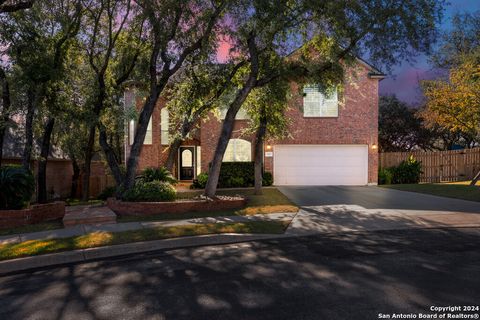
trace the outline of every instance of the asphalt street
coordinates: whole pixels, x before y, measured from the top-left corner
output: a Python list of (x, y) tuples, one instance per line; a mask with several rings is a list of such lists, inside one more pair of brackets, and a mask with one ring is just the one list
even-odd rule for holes
[(378, 319), (378, 314), (427, 312), (431, 306), (465, 305), (478, 305), (480, 300), (480, 229), (427, 229), (415, 230), (352, 233), (334, 236), (318, 236), (171, 250), (76, 265), (66, 266), (7, 276), (0, 278), (0, 319)]

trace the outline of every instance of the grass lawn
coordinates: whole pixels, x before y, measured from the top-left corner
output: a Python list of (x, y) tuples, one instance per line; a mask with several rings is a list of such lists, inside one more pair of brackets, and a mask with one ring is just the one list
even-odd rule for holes
[[(217, 194), (220, 195), (228, 195), (230, 196), (239, 195), (247, 197), (247, 206), (241, 209), (237, 209), (217, 211), (197, 212), (191, 212), (180, 214), (166, 214), (151, 216), (140, 217), (136, 216), (126, 217), (118, 217), (117, 222), (146, 221), (169, 220), (187, 219), (202, 217), (232, 216), (239, 215), (247, 215), (264, 214), (284, 212), (297, 212), (299, 208), (296, 206), (284, 195), (277, 188), (263, 188), (263, 195), (254, 195), (254, 189), (248, 189), (224, 190), (219, 190)], [(188, 192), (180, 192), (177, 194), (179, 199), (190, 199), (203, 193), (203, 191), (190, 191)]]
[(242, 223), (227, 223), (223, 224), (217, 223), (201, 225), (194, 225), (170, 227), (163, 227), (114, 233), (106, 232), (101, 232), (93, 233), (81, 236), (59, 239), (33, 240), (15, 244), (8, 244), (0, 245), (0, 260), (4, 260), (28, 256), (44, 254), (71, 250), (97, 247), (135, 242), (187, 236), (228, 233), (254, 233), (277, 234), (283, 233), (290, 223), (290, 219), (283, 221), (254, 221)]
[(87, 201), (83, 201), (79, 199), (68, 199), (65, 201), (67, 206), (71, 206), (86, 205), (92, 205), (103, 204), (104, 202), (103, 200), (93, 199)]
[(382, 185), (379, 187), (394, 189), (398, 190), (415, 192), (460, 199), (480, 202), (480, 187), (477, 182), (477, 186), (470, 186), (468, 182), (456, 182), (452, 183), (445, 183), (423, 184), (409, 184), (387, 185)]
[(50, 230), (61, 229), (64, 227), (61, 219), (53, 221), (52, 221), (35, 224), (22, 226), (20, 227), (6, 229), (0, 230), (0, 236), (10, 235), (15, 234), (28, 233), (40, 231), (45, 231)]

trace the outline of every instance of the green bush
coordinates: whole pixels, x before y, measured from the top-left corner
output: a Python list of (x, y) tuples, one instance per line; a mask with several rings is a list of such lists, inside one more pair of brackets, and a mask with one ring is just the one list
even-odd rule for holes
[(254, 162), (223, 162), (221, 167), (218, 185), (219, 188), (246, 187), (250, 187), (254, 185)]
[(170, 183), (156, 180), (148, 182), (137, 181), (132, 189), (125, 192), (123, 196), (123, 200), (128, 201), (139, 202), (143, 201), (150, 202), (156, 202), (171, 201), (175, 200), (176, 196), (176, 190)]
[(393, 179), (393, 175), (392, 170), (391, 168), (379, 168), (378, 177), (378, 182), (380, 185), (387, 184), (391, 184)]
[(116, 186), (109, 186), (111, 187), (106, 187), (98, 196), (97, 198), (101, 200), (106, 200), (111, 197), (114, 197), (116, 193), (117, 189)]
[(197, 177), (197, 179), (194, 179), (192, 184), (191, 187), (193, 189), (204, 189), (208, 180), (208, 175), (209, 174), (201, 172)]
[(417, 161), (412, 155), (406, 160), (401, 162), (399, 166), (391, 168), (393, 176), (392, 181), (393, 184), (411, 184), (418, 183), (420, 179), (420, 174), (422, 173), (421, 166), (421, 162)]
[(177, 181), (168, 170), (164, 167), (154, 168), (155, 167), (150, 167), (143, 170), (140, 176), (137, 177), (137, 179), (146, 182), (158, 181), (165, 182), (172, 184), (176, 184), (178, 182)]
[(8, 165), (0, 168), (0, 209), (21, 209), (27, 207), (31, 198), (35, 190), (35, 180), (32, 172), (19, 166)]
[(245, 183), (243, 177), (230, 177), (227, 184), (229, 188), (230, 187), (234, 188), (239, 187), (244, 187), (245, 185)]
[(262, 182), (263, 186), (271, 186), (273, 183), (273, 176), (271, 172), (264, 172)]

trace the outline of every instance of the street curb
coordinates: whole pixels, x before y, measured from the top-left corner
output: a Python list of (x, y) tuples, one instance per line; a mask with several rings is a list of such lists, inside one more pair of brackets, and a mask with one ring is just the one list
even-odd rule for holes
[(0, 276), (12, 275), (25, 272), (32, 272), (43, 269), (47, 267), (57, 267), (80, 263), (99, 261), (106, 258), (116, 258), (131, 255), (164, 250), (190, 248), (214, 245), (223, 245), (256, 241), (307, 237), (319, 235), (328, 236), (349, 233), (382, 232), (389, 231), (400, 231), (420, 229), (437, 229), (441, 230), (446, 229), (480, 228), (478, 224), (464, 224), (464, 225), (421, 227), (411, 228), (401, 228), (370, 230), (354, 230), (346, 232), (327, 232), (321, 234), (317, 232), (307, 232), (299, 234), (241, 234), (231, 233), (195, 236), (146, 241), (84, 249), (12, 259), (10, 260), (0, 261)]
[(261, 240), (270, 240), (297, 237), (297, 235), (277, 234), (238, 234), (229, 233), (225, 234), (206, 235), (166, 239), (131, 243), (76, 250), (19, 258), (10, 260), (0, 261), (0, 276), (11, 275), (16, 273), (36, 271), (43, 268), (95, 261), (107, 258), (126, 256), (132, 254), (143, 253), (160, 250), (173, 249), (178, 249), (214, 245), (219, 245), (230, 244)]

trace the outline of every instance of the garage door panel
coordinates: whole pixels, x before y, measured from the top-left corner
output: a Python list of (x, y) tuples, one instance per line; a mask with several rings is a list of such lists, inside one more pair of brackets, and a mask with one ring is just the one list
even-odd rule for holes
[(345, 146), (341, 145), (333, 146), (315, 145), (303, 146), (275, 146), (274, 151), (274, 181), (276, 185), (366, 185), (368, 177), (368, 147), (365, 145), (353, 145)]

